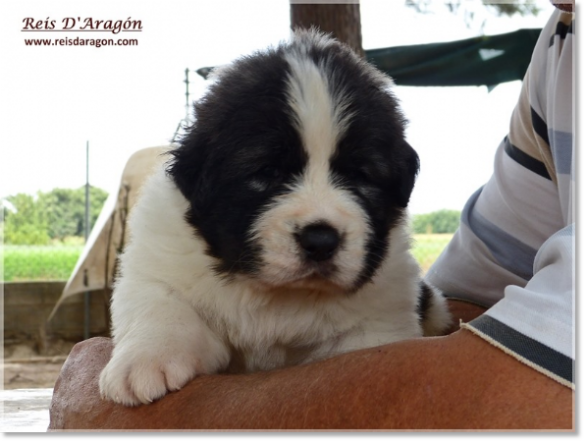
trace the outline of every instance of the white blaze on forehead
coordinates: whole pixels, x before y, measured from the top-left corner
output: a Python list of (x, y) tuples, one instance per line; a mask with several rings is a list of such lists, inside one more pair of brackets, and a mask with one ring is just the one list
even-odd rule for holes
[(289, 192), (276, 198), (259, 217), (252, 228), (251, 236), (261, 246), (263, 263), (257, 279), (275, 285), (286, 284), (306, 277), (316, 271), (306, 261), (296, 239), (296, 233), (305, 226), (317, 222), (325, 222), (335, 228), (343, 238), (343, 245), (333, 258), (332, 263), (337, 271), (329, 277), (329, 281), (344, 288), (351, 288), (364, 266), (367, 242), (371, 234), (371, 229), (365, 212), (348, 192), (333, 185), (330, 175), (330, 160), (339, 141), (346, 131), (350, 117), (342, 89), (332, 97), (327, 82), (335, 82), (331, 69), (315, 64), (302, 48), (297, 52), (286, 57), (291, 69), (288, 80), (288, 100), (299, 134), (308, 157), (308, 161), (303, 174), (290, 187)]
[(345, 131), (351, 117), (346, 110), (347, 105), (342, 93), (331, 95), (325, 70), (309, 59), (307, 54), (298, 54), (285, 56), (291, 70), (288, 80), (288, 91), (289, 105), (294, 115), (296, 127), (301, 137), (304, 148), (308, 154), (310, 169), (327, 167), (338, 142)]

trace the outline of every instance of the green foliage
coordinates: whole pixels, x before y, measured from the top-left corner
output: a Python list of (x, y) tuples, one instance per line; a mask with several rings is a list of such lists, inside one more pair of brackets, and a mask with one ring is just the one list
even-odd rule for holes
[(83, 245), (71, 246), (37, 246), (5, 245), (0, 251), (0, 260), (4, 260), (4, 282), (40, 280), (68, 280), (83, 249)]
[[(510, 0), (504, 1), (486, 0), (482, 0), (483, 5), (488, 8), (495, 10), (499, 16), (503, 15), (512, 16), (517, 14), (521, 16), (536, 15), (541, 11), (532, 0)], [(432, 0), (405, 0), (405, 5), (421, 13), (428, 13)], [(463, 5), (465, 9), (468, 5), (463, 0), (453, 0), (442, 2), (451, 13), (456, 13)], [(469, 14), (474, 14), (470, 12)]]
[(535, 16), (541, 11), (533, 2), (529, 1), (521, 1), (517, 0), (515, 1), (503, 2), (495, 3), (494, 0), (491, 1), (483, 0), (483, 3), (487, 6), (496, 10), (499, 16), (503, 15), (510, 16), (508, 17), (518, 14), (522, 16), (531, 15)]
[[(57, 188), (48, 193), (40, 193), (39, 198), (39, 203), (47, 218), (48, 224), (48, 233), (51, 239), (63, 239), (69, 236), (78, 236), (83, 237), (85, 234), (85, 187), (81, 187), (77, 189), (67, 189)], [(95, 187), (90, 187), (90, 227), (93, 226), (98, 217), (104, 202), (107, 197), (107, 192)]]
[[(7, 244), (32, 245), (46, 245), (52, 240), (62, 240), (68, 237), (83, 237), (85, 220), (85, 186), (75, 189), (66, 189), (58, 188), (46, 193), (40, 192), (35, 196), (24, 194), (17, 194), (4, 199), (7, 203), (2, 208), (4, 219), (4, 237), (3, 241)], [(90, 187), (90, 227), (94, 224), (107, 197), (107, 192), (95, 187)]]
[(26, 194), (20, 193), (6, 199), (15, 210), (14, 212), (3, 205), (4, 217), (4, 242), (8, 244), (18, 244), (29, 245), (36, 244), (41, 245), (48, 244), (50, 240), (48, 233), (48, 226), (46, 216), (40, 209), (36, 198)]
[(412, 224), (413, 232), (417, 234), (433, 234), (454, 233), (457, 229), (459, 225), (460, 215), (460, 211), (444, 209), (430, 213), (417, 215), (412, 216)]

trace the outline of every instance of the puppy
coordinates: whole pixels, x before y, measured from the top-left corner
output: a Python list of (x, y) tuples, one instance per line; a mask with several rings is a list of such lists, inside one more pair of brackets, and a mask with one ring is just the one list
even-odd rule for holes
[(289, 43), (245, 57), (220, 70), (206, 95), (195, 104), (196, 121), (175, 150), (165, 168), (156, 172), (145, 185), (129, 219), (130, 240), (122, 257), (112, 302), (114, 352), (100, 379), (101, 396), (126, 405), (146, 404), (180, 388), (199, 374), (264, 370), (308, 362), (354, 350), (441, 332), (450, 322), (443, 296), (420, 280), (420, 269), (409, 251), (410, 241), (406, 209), (419, 167), (418, 156), (405, 140), (403, 117), (389, 88), (393, 82), (342, 44), (314, 31), (297, 31)]

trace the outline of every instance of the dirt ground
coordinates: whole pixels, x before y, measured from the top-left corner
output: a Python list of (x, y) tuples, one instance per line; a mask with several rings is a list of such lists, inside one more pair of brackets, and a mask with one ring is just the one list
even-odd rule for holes
[(6, 343), (4, 345), (3, 377), (4, 381), (4, 389), (52, 388), (54, 385), (62, 366), (75, 343), (61, 340), (56, 340), (47, 344), (47, 348), (41, 354), (38, 350), (38, 345), (33, 341), (25, 341)]

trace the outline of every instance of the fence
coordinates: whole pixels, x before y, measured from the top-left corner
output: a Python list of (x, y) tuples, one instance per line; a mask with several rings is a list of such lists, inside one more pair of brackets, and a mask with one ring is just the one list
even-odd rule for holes
[[(0, 264), (4, 260), (4, 282), (38, 281), (67, 281), (83, 249), (83, 245), (65, 246), (31, 246), (5, 245), (0, 250)], [(451, 238), (452, 234), (423, 234), (414, 236), (413, 254), (425, 272), (438, 257)]]

